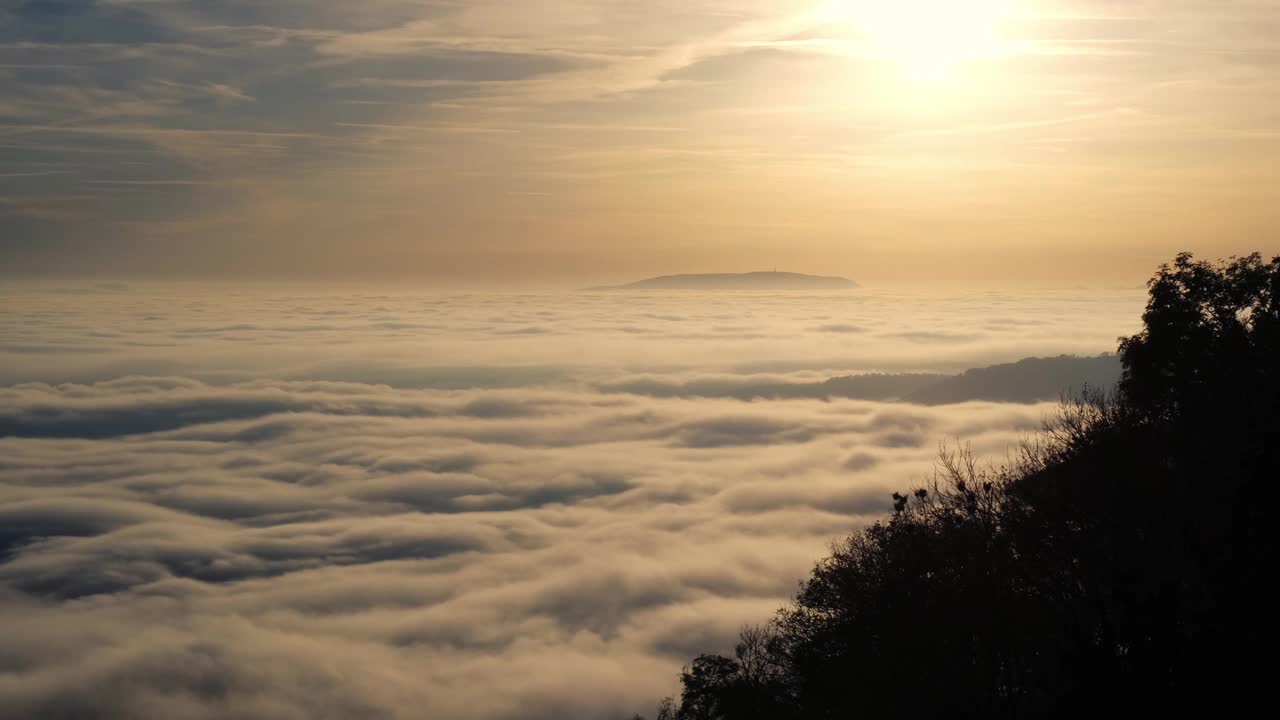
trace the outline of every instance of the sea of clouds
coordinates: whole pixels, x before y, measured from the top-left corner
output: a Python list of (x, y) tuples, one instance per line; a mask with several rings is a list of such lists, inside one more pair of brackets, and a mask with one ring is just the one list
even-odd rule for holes
[(10, 286), (0, 288), (0, 706), (5, 718), (427, 718), (477, 720), (626, 717), (674, 691), (679, 668), (696, 652), (727, 650), (741, 625), (767, 620), (834, 538), (884, 515), (891, 492), (928, 479), (939, 442), (960, 440), (995, 461), (1039, 427), (1053, 405), (973, 402), (931, 406), (849, 399), (746, 400), (627, 392), (637, 387), (809, 383), (854, 373), (952, 372), (1023, 357), (1104, 352), (1137, 327), (1142, 290), (962, 293), (870, 290), (804, 295), (601, 293), (443, 295), (403, 290), (203, 286)]

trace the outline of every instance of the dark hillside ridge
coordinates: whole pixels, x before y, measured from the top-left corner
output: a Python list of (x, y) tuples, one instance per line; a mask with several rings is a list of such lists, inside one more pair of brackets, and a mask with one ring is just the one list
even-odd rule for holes
[(800, 382), (723, 378), (696, 379), (681, 383), (658, 379), (638, 379), (600, 386), (605, 392), (620, 392), (657, 397), (690, 397), (733, 398), (741, 400), (806, 398), (817, 399), (845, 398), (866, 400), (911, 402), (928, 405), (939, 405), (971, 401), (1030, 403), (1057, 400), (1064, 395), (1073, 396), (1087, 388), (1105, 392), (1113, 389), (1121, 376), (1121, 362), (1114, 353), (1089, 357), (1065, 355), (1045, 358), (1026, 358), (1016, 362), (971, 369), (957, 375), (935, 374), (865, 374), (833, 377), (821, 382)]
[(1118, 355), (1103, 354), (1092, 358), (1066, 355), (1044, 358), (1027, 358), (1011, 363), (970, 369), (959, 375), (950, 376), (916, 390), (905, 397), (907, 401), (930, 405), (937, 405), (976, 400), (1027, 403), (1059, 399), (1063, 394), (1074, 395), (1087, 388), (1103, 391), (1110, 391), (1120, 379), (1122, 368)]

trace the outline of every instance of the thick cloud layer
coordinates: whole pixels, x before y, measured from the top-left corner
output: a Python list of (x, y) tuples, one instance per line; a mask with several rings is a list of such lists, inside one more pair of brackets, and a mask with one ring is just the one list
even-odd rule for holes
[[(693, 652), (726, 648), (741, 624), (767, 619), (831, 539), (884, 513), (891, 491), (927, 477), (939, 441), (960, 438), (995, 459), (1039, 426), (1050, 405), (973, 402), (932, 406), (851, 399), (652, 397), (621, 388), (638, 377), (679, 385), (701, 374), (796, 383), (820, 378), (827, 368), (945, 370), (969, 358), (1075, 351), (1127, 328), (1075, 316), (1072, 298), (1026, 297), (995, 313), (1045, 328), (1015, 349), (986, 310), (919, 298), (913, 310), (876, 318), (888, 305), (879, 298), (631, 298), (628, 305), (599, 298), (291, 298), (272, 296), (165, 295), (116, 288), (93, 294), (33, 293), (11, 296), (22, 312), (4, 316), (7, 387), (0, 387), (0, 695), (2, 717), (279, 718), (612, 718), (643, 709), (674, 688), (675, 673)], [(939, 325), (966, 337), (952, 357), (937, 356), (938, 344), (889, 339)], [(859, 334), (813, 330), (824, 323), (879, 327)], [(114, 373), (168, 365), (171, 373)], [(1115, 319), (1133, 300), (1117, 294)]]

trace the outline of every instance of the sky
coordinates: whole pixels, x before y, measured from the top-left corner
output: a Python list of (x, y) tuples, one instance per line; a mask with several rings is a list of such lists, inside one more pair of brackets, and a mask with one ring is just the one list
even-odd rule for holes
[(930, 404), (810, 392), (830, 378), (856, 374), (950, 373), (1031, 356), (1098, 355), (1138, 329), (1143, 290), (916, 292), (868, 288), (810, 294), (511, 293), (339, 292), (318, 284), (252, 290), (206, 285), (70, 281), (42, 288), (0, 286), (0, 589), (0, 719), (279, 720), (618, 720), (652, 712), (662, 697), (678, 691), (679, 669), (698, 653), (731, 651), (740, 626), (768, 621), (835, 539), (888, 513), (892, 494), (928, 481), (940, 444), (969, 444), (982, 463), (1003, 461), (1053, 415), (1059, 387), (1080, 387), (1066, 375), (1037, 402), (1009, 402), (1000, 387)]
[(891, 4), (861, 0), (368, 0), (6, 0), (0, 6), (0, 267), (6, 277), (395, 279), (431, 285), (575, 284), (683, 272), (779, 269), (846, 275), (864, 283), (1136, 283), (1181, 249), (1212, 257), (1274, 248), (1280, 175), (1280, 3), (1273, 0), (902, 0)]
[[(1280, 0), (364, 0), (0, 0), (0, 694), (0, 718), (614, 720), (652, 711), (696, 653), (730, 651), (741, 626), (767, 621), (835, 539), (885, 516), (893, 493), (928, 482), (940, 448), (970, 447), (982, 463), (1006, 460), (1057, 411), (1059, 394), (1117, 377), (1116, 339), (1138, 331), (1150, 274), (1182, 249), (1210, 257), (1276, 249), (1280, 174)], [(859, 287), (818, 292), (584, 290), (669, 273), (772, 270), (852, 277)]]

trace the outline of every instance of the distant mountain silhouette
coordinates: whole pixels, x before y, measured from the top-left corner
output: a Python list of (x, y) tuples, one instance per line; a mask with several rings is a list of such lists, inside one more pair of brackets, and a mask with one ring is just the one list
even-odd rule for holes
[(1026, 403), (1058, 399), (1064, 391), (1080, 392), (1087, 387), (1097, 390), (1110, 390), (1120, 380), (1122, 369), (1119, 357), (1113, 354), (1103, 354), (1093, 357), (1084, 357), (1065, 355), (1047, 358), (1026, 358), (1013, 363), (970, 369), (959, 375), (949, 377), (916, 390), (905, 397), (907, 401), (930, 405), (954, 403), (970, 400), (985, 400)]
[(655, 277), (623, 285), (589, 288), (594, 291), (607, 290), (823, 290), (856, 288), (857, 284), (847, 278), (774, 271), (768, 272), (697, 274), (680, 274)]
[(1057, 399), (1065, 392), (1078, 392), (1087, 387), (1102, 391), (1111, 390), (1121, 377), (1121, 366), (1118, 356), (1110, 353), (1093, 357), (1063, 356), (1044, 358), (1027, 358), (1011, 363), (971, 369), (957, 375), (931, 374), (865, 374), (834, 377), (822, 382), (796, 383), (725, 378), (697, 379), (681, 383), (657, 379), (640, 379), (600, 386), (602, 390), (660, 397), (724, 397), (745, 400), (757, 399), (811, 398), (815, 399), (846, 398), (883, 401), (902, 401), (930, 405), (975, 401), (1030, 403)]

